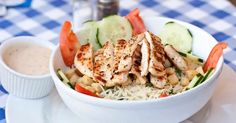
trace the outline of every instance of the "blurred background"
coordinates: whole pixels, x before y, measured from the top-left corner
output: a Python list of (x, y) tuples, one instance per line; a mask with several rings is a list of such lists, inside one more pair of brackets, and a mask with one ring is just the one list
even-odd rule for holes
[[(139, 8), (141, 12), (141, 15), (147, 15), (161, 16), (178, 19), (192, 24), (208, 32), (220, 42), (225, 40), (229, 45), (229, 47), (224, 54), (225, 62), (228, 65), (236, 71), (236, 7), (235, 9), (236, 0), (0, 0), (0, 43), (7, 39), (15, 36), (30, 35), (36, 36), (46, 40), (52, 41), (54, 44), (58, 44), (58, 37), (62, 23), (66, 20), (73, 22), (73, 27), (76, 32), (83, 22), (91, 20), (98, 20), (111, 14), (118, 14), (122, 16), (126, 15), (135, 8)], [(7, 93), (0, 84), (0, 123), (5, 123), (5, 108)]]
[(236, 71), (236, 27), (236, 10), (235, 6), (236, 0), (0, 0), (0, 42), (12, 37), (22, 35), (32, 35), (49, 40), (56, 44), (58, 41), (58, 35), (62, 24), (65, 20), (69, 20), (73, 22), (73, 28), (77, 31), (83, 22), (90, 20), (98, 20), (105, 16), (118, 13), (119, 15), (124, 16), (135, 8), (139, 8), (141, 12), (141, 15), (148, 15), (161, 16), (178, 19), (190, 23), (199, 27), (208, 32), (219, 41), (227, 41), (230, 48), (226, 52), (225, 59), (225, 63), (231, 66)]
[(69, 20), (73, 22), (73, 28), (77, 31), (83, 22), (90, 20), (98, 20), (105, 16), (112, 14), (118, 14), (124, 16), (135, 8), (139, 8), (141, 11), (141, 15), (149, 15), (162, 16), (172, 18), (174, 18), (191, 23), (203, 29), (211, 34), (219, 41), (228, 41), (230, 49), (226, 51), (225, 58), (225, 63), (231, 66), (236, 71), (236, 27), (236, 10), (235, 6), (236, 0), (165, 0), (0, 0), (0, 42), (5, 40), (14, 36), (27, 35), (31, 35), (38, 36), (47, 40), (49, 40), (56, 44), (58, 41), (58, 35), (62, 24), (65, 20)]
[(228, 0), (235, 6), (236, 6), (236, 0)]

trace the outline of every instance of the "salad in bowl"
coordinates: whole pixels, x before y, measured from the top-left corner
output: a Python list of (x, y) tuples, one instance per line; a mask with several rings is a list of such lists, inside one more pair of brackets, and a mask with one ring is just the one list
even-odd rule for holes
[[(147, 121), (154, 122), (156, 118), (163, 122), (179, 122), (187, 118), (200, 109), (209, 99), (213, 91), (215, 84), (213, 83), (218, 77), (221, 71), (223, 62), (222, 54), (227, 45), (225, 42), (217, 43), (214, 38), (202, 30), (192, 25), (173, 19), (153, 17), (147, 18), (141, 18), (139, 9), (134, 9), (127, 16), (123, 17), (116, 15), (109, 16), (99, 21), (89, 21), (84, 23), (80, 30), (73, 32), (71, 23), (67, 21), (63, 24), (60, 36), (60, 42), (57, 49), (54, 52), (50, 62), (50, 70), (58, 91), (63, 100), (72, 111), (79, 115), (85, 115), (93, 118), (102, 120), (100, 113), (104, 113), (106, 117), (106, 121), (112, 122), (125, 120), (125, 122)], [(184, 113), (173, 119), (168, 119), (167, 116), (177, 116), (180, 110)], [(204, 41), (202, 39), (206, 40), (205, 50), (200, 47)], [(146, 116), (143, 118), (134, 118), (135, 115), (141, 115)], [(200, 103), (196, 104), (197, 99)], [(115, 119), (112, 115), (116, 115)], [(212, 49), (209, 53), (210, 47)]]

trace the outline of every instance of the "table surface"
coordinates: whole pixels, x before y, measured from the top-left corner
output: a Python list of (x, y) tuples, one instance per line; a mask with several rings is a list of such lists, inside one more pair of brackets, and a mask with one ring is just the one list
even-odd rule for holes
[[(142, 12), (158, 16), (163, 16), (177, 19), (188, 22), (197, 26), (203, 29), (211, 34), (219, 41), (225, 41), (229, 44), (229, 48), (224, 52), (225, 63), (227, 64), (236, 71), (236, 9), (229, 1), (223, 0), (210, 0), (206, 1), (196, 0), (165, 0), (167, 1), (159, 0), (121, 0), (120, 5), (120, 14), (125, 15), (131, 10), (138, 7)], [(39, 37), (44, 40), (49, 40), (56, 44), (58, 43), (58, 36), (62, 23), (66, 20), (71, 20), (72, 10), (71, 4), (68, 1), (70, 0), (33, 0), (31, 7), (25, 8), (9, 8), (6, 16), (0, 18), (0, 42), (4, 42), (3, 41), (14, 36), (27, 35), (31, 35)], [(5, 108), (6, 102), (8, 95), (0, 84), (0, 123), (5, 123)]]

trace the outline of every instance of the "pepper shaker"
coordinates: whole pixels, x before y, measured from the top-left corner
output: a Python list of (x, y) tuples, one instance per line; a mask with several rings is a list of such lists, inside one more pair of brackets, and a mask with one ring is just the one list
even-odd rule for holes
[(96, 20), (100, 20), (104, 17), (111, 15), (117, 14), (119, 10), (119, 0), (97, 0), (96, 9), (97, 7), (96, 14), (97, 12), (96, 17), (97, 15)]

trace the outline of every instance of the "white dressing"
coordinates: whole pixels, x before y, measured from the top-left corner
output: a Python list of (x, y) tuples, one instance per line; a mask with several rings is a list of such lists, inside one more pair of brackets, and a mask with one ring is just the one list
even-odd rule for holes
[(44, 75), (49, 73), (49, 60), (51, 52), (52, 51), (48, 48), (34, 44), (24, 43), (20, 44), (17, 44), (10, 47), (9, 48), (5, 53), (4, 56), (4, 60), (7, 65), (12, 69), (20, 73), (28, 75)]

